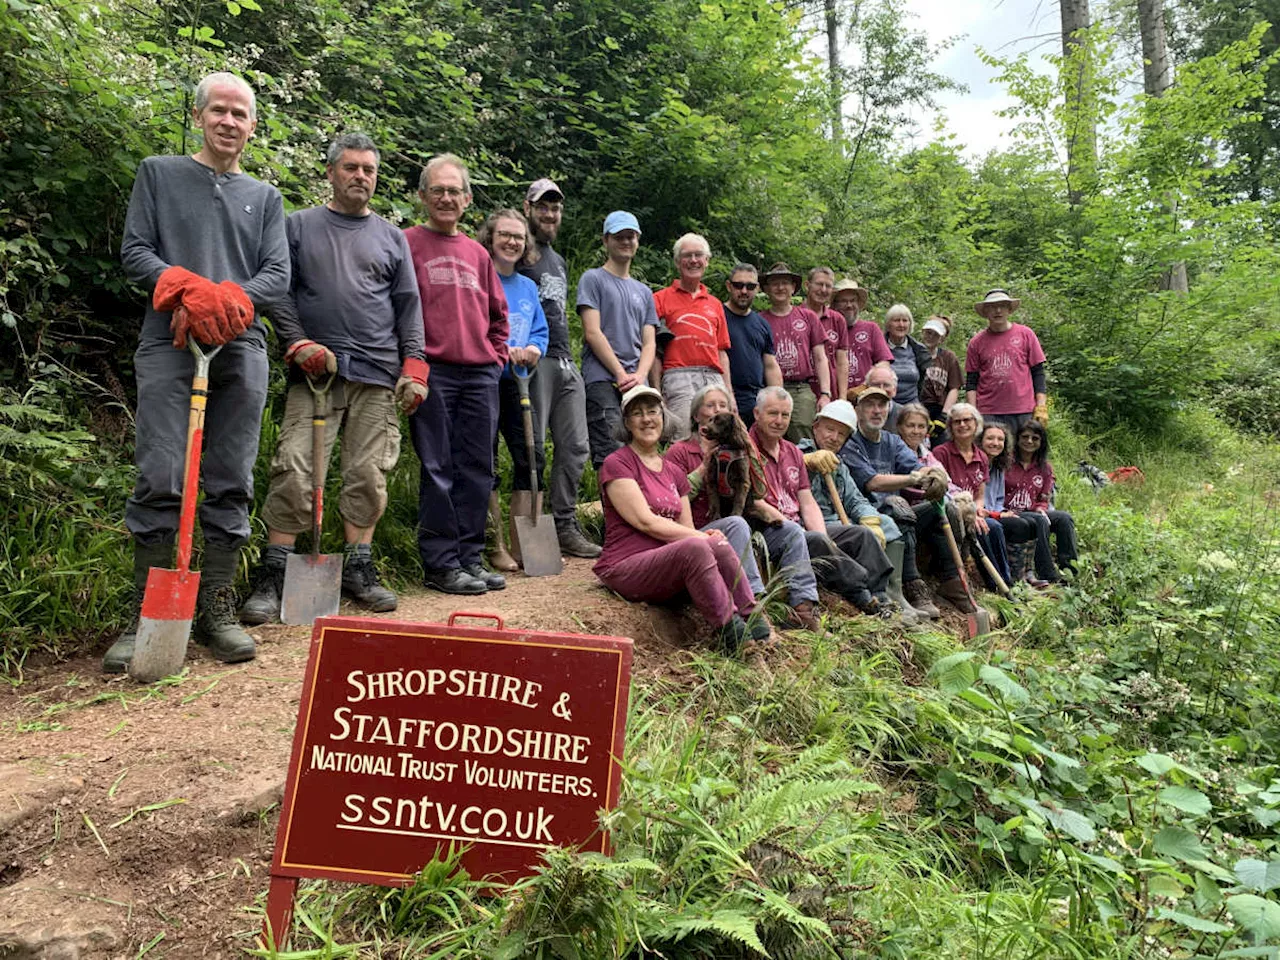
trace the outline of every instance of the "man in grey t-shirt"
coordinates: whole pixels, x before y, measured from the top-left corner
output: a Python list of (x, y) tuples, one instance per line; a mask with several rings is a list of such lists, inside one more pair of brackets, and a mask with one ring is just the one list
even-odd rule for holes
[(290, 381), (282, 425), (271, 467), (271, 484), (261, 511), (268, 528), (268, 542), (255, 575), (253, 592), (240, 610), (241, 622), (260, 625), (278, 618), (286, 564), (298, 534), (312, 529), (313, 388), (331, 382), (324, 462), (341, 432), (342, 491), (338, 504), (344, 527), (343, 595), (378, 613), (396, 609), (397, 595), (381, 584), (370, 554), (374, 530), (387, 505), (386, 475), (398, 459), (401, 431), (396, 409), (411, 415), (427, 392), (428, 365), (425, 360), (421, 300), (405, 233), (370, 210), (369, 203), (376, 188), (380, 154), (370, 137), (350, 132), (335, 139), (327, 152), (326, 174), (334, 193), (327, 204), (293, 213), (285, 223), (292, 268), (291, 292), (271, 307)]
[(592, 460), (597, 471), (609, 454), (622, 445), (613, 437), (622, 420), (620, 398), (630, 388), (647, 382), (655, 356), (658, 320), (650, 288), (630, 277), (630, 267), (639, 246), (640, 227), (633, 213), (615, 210), (604, 220), (603, 243), (608, 257), (603, 267), (587, 270), (578, 281), (577, 306), (583, 323), (584, 341), (582, 371), (585, 383), (587, 419)]
[[(536, 445), (544, 446), (548, 426), (554, 439), (554, 454), (548, 486), (561, 552), (572, 557), (597, 558), (602, 549), (584, 536), (577, 523), (576, 506), (583, 469), (589, 453), (584, 382), (572, 360), (566, 311), (569, 278), (565, 261), (552, 247), (561, 223), (564, 195), (558, 185), (549, 179), (536, 180), (528, 189), (523, 206), (540, 256), (534, 264), (518, 268), (538, 285), (540, 302), (549, 325), (548, 350), (535, 367), (530, 384)], [(511, 516), (529, 510), (529, 491), (512, 491)]]
[(268, 371), (264, 327), (256, 319), (257, 310), (286, 293), (290, 274), (282, 200), (278, 190), (241, 172), (240, 156), (257, 123), (253, 90), (240, 78), (226, 72), (205, 76), (196, 88), (192, 117), (204, 140), (195, 156), (147, 157), (139, 166), (126, 217), (121, 253), (126, 275), (151, 293), (135, 358), (138, 393), (135, 457), (138, 477), (124, 516), (134, 542), (135, 615), (132, 624), (108, 650), (102, 665), (106, 672), (124, 672), (132, 656), (140, 604), (150, 567), (172, 568), (181, 499), (194, 361), (187, 349), (188, 336), (206, 346), (222, 345), (210, 368), (201, 485), (205, 496), (198, 510), (205, 543), (193, 635), (221, 662), (239, 662), (255, 657), (254, 641), (237, 624), (234, 582), (241, 548), (249, 534), (248, 517)]

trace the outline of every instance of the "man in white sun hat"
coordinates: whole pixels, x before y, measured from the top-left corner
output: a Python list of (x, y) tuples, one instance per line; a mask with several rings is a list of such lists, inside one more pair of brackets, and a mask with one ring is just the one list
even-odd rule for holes
[(1029, 327), (1010, 321), (1011, 314), (1019, 308), (1021, 301), (1010, 296), (1006, 290), (997, 288), (990, 291), (974, 308), (987, 322), (988, 326), (973, 336), (966, 350), (966, 399), (982, 413), (987, 423), (997, 422), (1007, 426), (1014, 436), (1025, 421), (1032, 418), (1047, 426), (1048, 418), (1044, 365), (1046, 357), (1036, 335)]

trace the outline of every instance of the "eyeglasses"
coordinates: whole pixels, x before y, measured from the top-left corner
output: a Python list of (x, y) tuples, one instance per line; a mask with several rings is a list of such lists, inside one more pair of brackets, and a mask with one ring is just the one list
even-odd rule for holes
[(426, 191), (428, 195), (437, 198), (447, 197), (452, 198), (459, 198), (465, 195), (465, 191), (462, 188), (449, 186), (431, 186)]
[(494, 236), (497, 240), (514, 242), (515, 241), (525, 242), (526, 238), (525, 234), (506, 231), (495, 231)]
[(729, 286), (733, 289), (741, 291), (753, 290), (758, 289), (759, 285), (757, 282), (729, 281)]
[(682, 261), (705, 261), (709, 259), (709, 253), (699, 252), (690, 252), (686, 253), (682, 253), (679, 258)]
[(954, 417), (950, 422), (954, 424), (973, 423), (977, 421), (972, 417)]
[(628, 410), (626, 414), (626, 419), (641, 419), (649, 417), (661, 417), (661, 409), (657, 406), (651, 405), (647, 405), (642, 407), (634, 407)]
[(555, 213), (562, 212), (564, 205), (560, 202), (547, 202), (541, 201), (533, 205), (533, 209), (540, 213)]

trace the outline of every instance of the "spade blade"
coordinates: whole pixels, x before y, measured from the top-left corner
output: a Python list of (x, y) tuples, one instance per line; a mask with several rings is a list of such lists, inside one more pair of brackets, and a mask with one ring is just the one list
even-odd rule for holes
[(317, 617), (337, 614), (340, 604), (343, 557), (339, 555), (290, 554), (287, 559), (284, 584), (281, 601), (281, 622), (291, 625), (311, 625)]
[(130, 677), (140, 682), (149, 683), (177, 673), (182, 669), (191, 632), (200, 578), (199, 572), (151, 568), (148, 574), (134, 649), (129, 666)]

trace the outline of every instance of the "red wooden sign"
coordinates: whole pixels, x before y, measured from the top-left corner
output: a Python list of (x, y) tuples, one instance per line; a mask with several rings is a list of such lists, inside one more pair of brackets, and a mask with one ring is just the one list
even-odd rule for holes
[[(276, 841), (264, 937), (287, 939), (297, 878), (311, 877), (396, 886), (409, 883), (416, 872), (451, 845), (466, 847), (461, 864), (472, 875), (505, 884), (533, 872), (542, 850), (556, 845), (608, 853), (610, 841), (598, 825), (598, 812), (617, 804), (633, 644), (626, 638), (504, 630), (497, 615), (459, 612), (445, 625), (346, 617), (322, 617), (315, 622)], [(497, 629), (455, 625), (461, 617), (497, 622)]]

